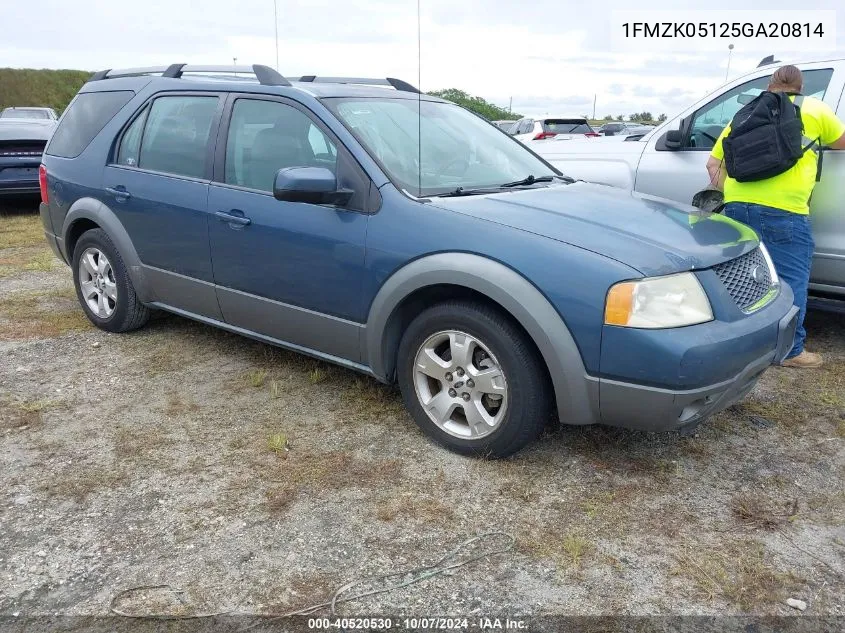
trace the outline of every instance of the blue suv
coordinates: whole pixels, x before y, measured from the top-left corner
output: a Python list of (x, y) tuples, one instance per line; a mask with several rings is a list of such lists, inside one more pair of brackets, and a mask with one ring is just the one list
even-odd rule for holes
[(267, 67), (175, 66), (101, 71), (85, 84), (64, 114), (43, 158), (41, 216), (49, 245), (71, 267), (80, 305), (97, 328), (120, 333), (144, 326), (152, 309), (162, 309), (363, 372), (385, 383), (397, 382), (414, 421), (433, 439), (457, 452), (505, 457), (537, 438), (554, 413), (566, 424), (599, 423), (654, 431), (690, 427), (745, 396), (768, 366), (781, 361), (792, 345), (796, 313), (790, 288), (780, 283), (764, 247), (748, 227), (659, 199), (571, 179), (487, 121), (450, 102), (425, 95), (403, 81), (305, 76), (291, 81)]

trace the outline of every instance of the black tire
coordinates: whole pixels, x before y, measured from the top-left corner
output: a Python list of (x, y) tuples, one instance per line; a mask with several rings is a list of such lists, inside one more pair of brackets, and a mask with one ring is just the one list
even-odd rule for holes
[[(438, 443), (457, 453), (490, 457), (506, 457), (518, 451), (539, 437), (549, 419), (552, 408), (551, 388), (542, 361), (533, 344), (523, 331), (506, 315), (494, 308), (474, 301), (457, 300), (441, 303), (425, 310), (413, 320), (404, 333), (397, 353), (397, 377), (406, 407), (421, 430)], [(477, 439), (466, 439), (447, 432), (435, 423), (426, 412), (415, 389), (415, 361), (417, 353), (429, 337), (446, 330), (454, 330), (474, 336), (495, 358), (507, 381), (507, 407), (500, 422), (492, 432)]]
[[(123, 260), (107, 233), (101, 229), (91, 229), (83, 234), (75, 245), (72, 262), (73, 277), (78, 300), (89, 320), (100, 329), (115, 333), (126, 332), (137, 329), (146, 324), (150, 316), (150, 310), (139, 301)], [(104, 254), (110, 264), (117, 294), (113, 311), (106, 319), (94, 313), (83, 296), (80, 279), (80, 261), (83, 254), (90, 248), (95, 248)]]

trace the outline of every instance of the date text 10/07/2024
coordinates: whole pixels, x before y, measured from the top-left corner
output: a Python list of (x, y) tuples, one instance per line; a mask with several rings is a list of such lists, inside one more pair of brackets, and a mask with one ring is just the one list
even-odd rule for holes
[(308, 618), (308, 628), (318, 630), (329, 630), (333, 629), (348, 630), (360, 629), (365, 630), (423, 630), (427, 631), (442, 630), (527, 630), (527, 623), (519, 619), (478, 617), (474, 618), (462, 618), (415, 617), (407, 618)]

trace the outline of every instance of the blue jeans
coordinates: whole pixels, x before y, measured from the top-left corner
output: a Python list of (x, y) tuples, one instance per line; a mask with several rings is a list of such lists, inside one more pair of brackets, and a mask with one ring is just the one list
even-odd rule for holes
[(803, 215), (757, 204), (732, 202), (725, 205), (724, 214), (753, 228), (758, 234), (768, 250), (780, 279), (790, 285), (794, 294), (794, 304), (799, 308), (798, 323), (794, 341), (794, 346), (786, 358), (791, 358), (800, 354), (803, 350), (806, 333), (803, 323), (806, 312), (809, 280), (814, 244), (808, 215)]

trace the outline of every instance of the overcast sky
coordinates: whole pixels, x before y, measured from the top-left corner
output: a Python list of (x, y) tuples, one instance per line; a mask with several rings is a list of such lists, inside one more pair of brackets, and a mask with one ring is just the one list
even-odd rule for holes
[[(722, 52), (696, 53), (694, 46), (679, 53), (632, 53), (612, 49), (610, 12), (635, 7), (629, 1), (567, 2), (556, 0), (421, 0), (421, 71), (418, 76), (417, 0), (278, 0), (279, 70), (289, 76), (308, 74), (399, 77), (428, 90), (457, 87), (506, 107), (512, 97), (514, 112), (592, 114), (593, 96), (597, 95), (597, 116), (645, 111), (674, 114), (724, 81), (728, 58), (727, 41)], [(202, 63), (253, 63), (276, 64), (273, 0), (136, 0), (0, 0), (4, 20), (0, 32), (0, 66), (93, 69), (187, 62)], [(787, 51), (765, 42), (735, 48), (730, 67), (731, 78), (753, 69), (763, 56), (774, 53), (781, 60), (800, 60), (835, 54), (845, 58), (845, 13), (840, 12), (835, 47), (825, 52)], [(704, 6), (685, 0), (648, 2), (647, 9), (668, 9), (683, 19), (683, 9), (754, 9), (762, 3), (741, 0)], [(835, 9), (843, 3), (830, 0), (766, 0), (766, 9)]]

